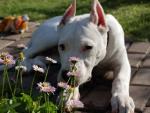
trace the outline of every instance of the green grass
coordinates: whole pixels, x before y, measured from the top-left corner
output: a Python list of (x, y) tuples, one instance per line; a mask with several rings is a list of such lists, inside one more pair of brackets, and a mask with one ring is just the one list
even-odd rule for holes
[[(103, 0), (99, 0), (102, 4), (106, 13), (109, 13), (114, 15), (119, 21), (122, 25), (125, 31), (126, 37), (133, 39), (131, 40), (142, 41), (150, 41), (150, 1), (148, 0)], [(20, 15), (25, 14), (25, 13), (29, 15), (32, 21), (40, 21), (40, 22), (46, 19), (53, 17), (53, 16), (62, 15), (67, 7), (71, 1), (72, 0), (0, 0), (0, 16), (15, 15)], [(77, 0), (77, 14), (88, 13), (89, 13), (91, 0)]]

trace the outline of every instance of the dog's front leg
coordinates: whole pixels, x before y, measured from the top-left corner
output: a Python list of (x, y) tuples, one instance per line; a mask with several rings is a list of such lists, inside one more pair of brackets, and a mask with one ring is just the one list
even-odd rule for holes
[(116, 76), (113, 82), (112, 87), (112, 96), (111, 101), (112, 109), (112, 113), (134, 113), (134, 110), (135, 106), (133, 100), (129, 95), (129, 90), (130, 76), (131, 70), (130, 65), (128, 60), (126, 50), (119, 59), (118, 62), (119, 65), (116, 68), (114, 72), (115, 76)]

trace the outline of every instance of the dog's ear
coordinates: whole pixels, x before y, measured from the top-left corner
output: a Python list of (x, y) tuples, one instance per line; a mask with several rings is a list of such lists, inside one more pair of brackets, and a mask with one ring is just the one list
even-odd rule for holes
[(61, 20), (59, 24), (59, 26), (64, 26), (71, 17), (75, 16), (76, 12), (76, 0), (72, 0), (72, 4), (69, 6), (65, 12), (65, 13)]
[(92, 4), (90, 17), (90, 21), (99, 26), (99, 28), (106, 29), (107, 27), (106, 28), (106, 23), (104, 11), (101, 5), (98, 0), (91, 0), (93, 1)]

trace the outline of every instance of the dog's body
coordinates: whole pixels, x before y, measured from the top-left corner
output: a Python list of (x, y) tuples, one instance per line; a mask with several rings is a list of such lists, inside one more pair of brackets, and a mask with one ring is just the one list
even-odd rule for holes
[[(25, 49), (24, 52), (26, 58), (23, 63), (27, 66), (29, 70), (32, 68), (32, 64), (36, 64), (42, 67), (46, 67), (44, 63), (37, 57), (35, 57), (38, 53), (50, 48), (58, 45), (58, 50), (60, 55), (61, 67), (59, 75), (58, 80), (59, 81), (63, 79), (62, 72), (69, 69), (69, 60), (68, 62), (69, 57), (76, 56), (81, 60), (77, 63), (77, 67), (80, 73), (79, 84), (80, 85), (86, 82), (91, 76), (92, 71), (95, 66), (102, 67), (110, 67), (109, 69), (113, 70), (115, 77), (112, 87), (112, 97), (111, 101), (112, 107), (112, 111), (116, 113), (119, 108), (119, 113), (132, 113), (134, 110), (134, 104), (132, 99), (129, 95), (129, 89), (130, 75), (131, 71), (128, 59), (124, 41), (124, 34), (123, 30), (121, 26), (115, 18), (111, 15), (104, 15), (103, 11), (100, 5), (97, 0), (94, 0), (92, 8), (91, 14), (80, 15), (78, 16), (73, 16), (75, 12), (75, 2), (68, 9), (63, 17), (61, 16), (53, 18), (47, 21), (34, 33), (32, 38), (28, 45), (28, 49)], [(71, 98), (78, 99), (79, 95), (79, 85), (76, 89), (76, 94)], [(100, 20), (99, 18), (103, 18)]]

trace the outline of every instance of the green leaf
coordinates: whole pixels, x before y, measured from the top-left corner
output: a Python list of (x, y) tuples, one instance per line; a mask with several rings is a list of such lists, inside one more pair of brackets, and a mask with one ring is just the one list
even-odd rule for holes
[(0, 113), (17, 113), (15, 110), (15, 108), (19, 106), (20, 104), (21, 103), (16, 103), (16, 102), (10, 99), (2, 99), (0, 102)]
[(56, 104), (55, 106), (52, 102), (47, 102), (40, 106), (40, 107), (39, 111), (42, 113), (48, 112), (53, 113), (57, 113), (58, 108), (57, 108)]

